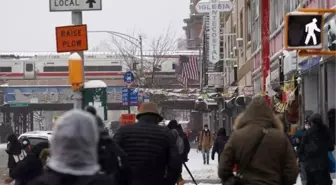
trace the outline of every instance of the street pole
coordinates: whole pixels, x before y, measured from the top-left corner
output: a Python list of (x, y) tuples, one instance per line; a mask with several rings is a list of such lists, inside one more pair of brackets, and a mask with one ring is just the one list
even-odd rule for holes
[(140, 69), (141, 69), (140, 73), (142, 76), (143, 70), (143, 46), (142, 37), (140, 34), (139, 39), (139, 40), (140, 56), (141, 54), (140, 58), (141, 57), (140, 61), (141, 59), (140, 63), (141, 61), (141, 65)]
[(262, 68), (262, 84), (263, 84), (262, 88), (263, 92), (265, 95), (266, 101), (270, 104), (271, 102), (269, 96), (268, 98), (268, 94), (266, 94), (267, 88), (266, 80), (269, 74), (270, 68), (270, 50), (269, 35), (270, 37), (269, 30), (269, 4), (270, 6), (269, 0), (262, 0), (262, 6), (260, 6), (261, 11), (259, 12), (262, 12), (261, 21), (261, 26), (262, 30), (261, 34), (262, 46), (262, 59), (263, 63)]
[[(83, 24), (83, 20), (82, 11), (72, 11), (71, 14), (72, 24), (75, 25), (79, 25)], [(80, 91), (74, 91), (74, 100), (75, 98), (74, 107), (76, 109), (82, 109), (83, 101), (84, 98), (82, 92)], [(80, 56), (82, 60), (83, 72), (83, 77), (85, 83), (84, 65), (84, 55), (83, 51), (78, 51), (80, 52), (77, 52)]]
[(131, 94), (131, 89), (129, 85), (128, 85), (127, 89), (128, 91), (127, 96), (128, 94), (127, 101), (128, 114), (131, 114), (131, 104), (130, 106), (131, 100), (130, 102)]

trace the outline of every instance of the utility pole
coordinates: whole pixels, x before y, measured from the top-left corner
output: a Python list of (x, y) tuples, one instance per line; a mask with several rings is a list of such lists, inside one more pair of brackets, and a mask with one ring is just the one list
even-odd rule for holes
[[(71, 14), (72, 24), (75, 25), (81, 25), (83, 24), (83, 20), (82, 11), (72, 11)], [(75, 109), (82, 109), (82, 105), (84, 97), (81, 91), (74, 91), (75, 95), (75, 99), (74, 106)], [(83, 51), (79, 51), (78, 54), (81, 58), (83, 68), (82, 66), (83, 73), (82, 71), (83, 76), (83, 80), (85, 83), (85, 78), (84, 67), (85, 69), (84, 60), (84, 53)], [(72, 54), (75, 52), (71, 52)]]

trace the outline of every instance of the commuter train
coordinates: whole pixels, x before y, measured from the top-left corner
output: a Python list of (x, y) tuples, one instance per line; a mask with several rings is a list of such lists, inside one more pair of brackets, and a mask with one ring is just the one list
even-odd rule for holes
[[(68, 62), (69, 54), (47, 53), (27, 53), (25, 54), (21, 53), (17, 54), (7, 53), (9, 54), (0, 53), (0, 80), (31, 79), (49, 79), (68, 78)], [(91, 79), (122, 79), (124, 74), (129, 67), (124, 61), (124, 57), (112, 53), (100, 52), (85, 52), (85, 76)], [(178, 60), (178, 55), (189, 55), (190, 52), (175, 52), (167, 58), (176, 58), (173, 60)], [(174, 70), (173, 67), (168, 67), (168, 71)], [(198, 51), (191, 53), (193, 55), (198, 55)], [(167, 69), (167, 65), (172, 66), (172, 64), (165, 64)]]

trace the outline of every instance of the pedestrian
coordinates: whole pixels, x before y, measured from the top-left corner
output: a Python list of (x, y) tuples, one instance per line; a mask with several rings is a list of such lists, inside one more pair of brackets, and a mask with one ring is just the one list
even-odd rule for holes
[[(218, 170), (218, 174), (223, 183), (227, 183), (233, 180), (238, 183), (242, 182), (245, 184), (272, 185), (277, 185), (281, 184), (286, 185), (291, 185), (296, 183), (298, 171), (295, 155), (290, 142), (284, 132), (283, 124), (277, 116), (275, 116), (273, 111), (263, 96), (255, 96), (246, 108), (244, 112), (237, 117), (234, 124), (234, 130), (225, 146), (224, 150), (221, 154)], [(236, 175), (233, 174), (233, 170), (236, 163), (238, 166), (238, 170)]]
[(136, 117), (138, 121), (137, 123), (121, 126), (115, 134), (113, 138), (118, 145), (127, 153), (129, 162), (132, 172), (132, 176), (130, 179), (132, 185), (171, 185), (176, 184), (179, 174), (181, 174), (181, 161), (173, 135), (167, 127), (159, 126), (159, 123), (164, 119), (159, 113), (157, 105), (151, 102), (147, 102), (142, 104)]
[(41, 142), (32, 147), (31, 151), (30, 151), (24, 159), (18, 163), (17, 164), (14, 169), (12, 169), (10, 175), (9, 173), (9, 178), (8, 178), (4, 181), (8, 184), (11, 183), (14, 179), (19, 182), (20, 185), (26, 185), (42, 174), (43, 170), (43, 166), (42, 162), (39, 157), (41, 153), (41, 151), (49, 147), (49, 143), (47, 142)]
[(315, 113), (309, 118), (309, 122), (311, 126), (304, 134), (300, 146), (299, 151), (299, 155), (303, 155), (303, 162), (307, 176), (307, 185), (314, 185), (318, 184), (325, 185), (332, 185), (333, 183), (330, 174), (328, 152), (332, 152), (334, 150), (334, 146), (331, 134), (327, 126), (323, 122), (322, 117), (319, 113)]
[[(185, 164), (188, 160), (188, 155), (190, 151), (190, 144), (187, 136), (184, 132), (181, 125), (175, 120), (171, 120), (168, 124), (167, 127), (171, 130), (173, 135), (175, 139), (176, 144), (178, 149), (179, 155), (180, 153), (181, 161)], [(182, 174), (180, 174), (178, 178), (177, 184), (179, 185), (183, 185), (184, 184), (184, 180), (182, 176)], [(183, 167), (182, 163), (181, 166), (181, 172), (183, 168)]]
[(292, 137), (292, 143), (295, 149), (299, 165), (300, 171), (300, 177), (302, 185), (307, 185), (307, 176), (304, 164), (304, 155), (303, 155), (298, 152), (302, 141), (303, 136), (306, 131), (307, 130), (311, 127), (310, 123), (308, 121), (309, 117), (307, 117), (304, 122), (304, 127), (300, 129), (298, 129)]
[(22, 142), (22, 147), (25, 151), (27, 153), (31, 151), (31, 145), (29, 140), (28, 137), (23, 137), (21, 141), (22, 141), (21, 144)]
[(127, 155), (113, 140), (109, 135), (109, 132), (105, 129), (105, 125), (100, 117), (96, 113), (96, 109), (91, 106), (87, 106), (86, 111), (90, 113), (95, 117), (99, 133), (98, 155), (100, 167), (101, 167), (100, 172), (112, 176), (116, 181), (118, 185), (129, 185), (129, 179), (131, 176), (131, 172), (130, 168), (128, 164)]
[(219, 129), (217, 133), (217, 136), (215, 140), (214, 145), (212, 149), (212, 152), (211, 159), (214, 160), (216, 152), (218, 155), (218, 163), (220, 160), (220, 156), (223, 150), (225, 145), (228, 140), (228, 137), (226, 133), (226, 129), (222, 127), (222, 128)]
[(47, 170), (39, 177), (33, 181), (30, 185), (106, 185), (112, 184), (112, 178), (104, 174), (99, 174), (98, 152), (99, 135), (95, 117), (88, 113), (81, 110), (71, 110), (62, 115), (57, 121), (57, 123), (54, 129), (50, 144), (50, 159), (47, 165)]
[[(9, 174), (11, 174), (13, 169), (15, 168), (18, 163), (24, 159), (27, 155), (22, 146), (22, 145), (15, 134), (10, 134), (7, 138), (8, 143), (7, 146), (6, 152), (8, 155), (8, 161), (7, 166), (9, 170)], [(19, 185), (19, 183), (20, 183), (18, 179), (14, 179), (15, 181), (15, 185)]]
[(203, 164), (209, 164), (209, 160), (210, 156), (209, 157), (210, 150), (212, 147), (213, 143), (213, 139), (211, 131), (209, 129), (207, 124), (206, 123), (203, 127), (205, 128), (200, 132), (198, 139), (198, 150), (202, 151), (203, 160)]

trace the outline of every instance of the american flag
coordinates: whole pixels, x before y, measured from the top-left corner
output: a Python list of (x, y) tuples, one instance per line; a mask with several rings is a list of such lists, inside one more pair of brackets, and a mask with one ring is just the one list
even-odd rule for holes
[(179, 81), (184, 85), (182, 86), (187, 87), (188, 82), (189, 78), (191, 80), (199, 80), (199, 73), (198, 68), (197, 57), (195, 56), (181, 56), (180, 55), (179, 60), (180, 71), (177, 77), (178, 81)]

